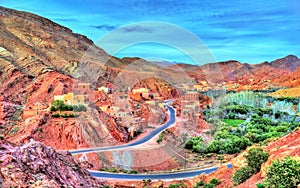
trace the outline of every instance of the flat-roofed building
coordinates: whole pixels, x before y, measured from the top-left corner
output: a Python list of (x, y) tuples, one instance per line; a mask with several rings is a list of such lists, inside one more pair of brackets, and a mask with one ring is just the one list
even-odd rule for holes
[(110, 89), (109, 87), (102, 86), (98, 88), (98, 91), (103, 91), (105, 93), (109, 93)]
[(54, 98), (54, 100), (60, 100), (64, 101), (64, 95), (55, 95)]
[(185, 94), (184, 99), (184, 100), (195, 101), (195, 100), (199, 100), (199, 93), (195, 91), (189, 91)]
[(85, 104), (85, 101), (87, 97), (86, 95), (74, 95), (73, 101), (73, 105)]
[(136, 88), (138, 89), (133, 89), (132, 92), (133, 94), (140, 93), (147, 93), (150, 91), (146, 88)]
[(64, 103), (68, 105), (73, 105), (74, 103), (74, 94), (75, 93), (71, 92), (64, 95)]

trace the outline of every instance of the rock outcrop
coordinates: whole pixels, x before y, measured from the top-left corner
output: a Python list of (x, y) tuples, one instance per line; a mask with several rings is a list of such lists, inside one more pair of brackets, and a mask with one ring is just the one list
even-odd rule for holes
[(99, 187), (104, 184), (91, 176), (87, 170), (83, 169), (79, 163), (67, 152), (56, 152), (53, 148), (47, 147), (40, 143), (33, 140), (23, 145), (19, 146), (12, 144), (5, 140), (1, 140), (0, 145), (1, 149), (0, 154), (0, 186), (4, 188), (9, 187), (49, 187), (53, 188), (58, 187)]

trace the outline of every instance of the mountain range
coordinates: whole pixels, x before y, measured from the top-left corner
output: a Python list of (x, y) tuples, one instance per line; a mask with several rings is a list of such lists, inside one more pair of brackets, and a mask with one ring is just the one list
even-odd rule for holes
[[(300, 61), (298, 57), (291, 55), (273, 61), (254, 64), (241, 63), (233, 60), (223, 62), (211, 63), (200, 66), (185, 64), (163, 63), (163, 67), (156, 63), (152, 63), (140, 58), (118, 58), (108, 54), (86, 37), (79, 34), (75, 34), (69, 29), (46, 19), (33, 14), (0, 7), (1, 24), (0, 33), (0, 50), (1, 64), (0, 81), (3, 86), (0, 91), (3, 96), (10, 98), (19, 102), (29, 100), (28, 91), (24, 86), (32, 87), (33, 81), (39, 80), (48, 70), (54, 70), (55, 74), (62, 76), (65, 81), (59, 82), (62, 84), (70, 79), (79, 79), (84, 81), (93, 83), (95, 87), (107, 82), (118, 83), (119, 87), (129, 86), (133, 86), (137, 81), (155, 77), (166, 81), (174, 85), (190, 81), (196, 83), (205, 79), (210, 85), (215, 85), (221, 82), (235, 82), (244, 85), (249, 84), (250, 88), (255, 88), (262, 89), (266, 87), (264, 81), (269, 80), (273, 85), (269, 87), (279, 87), (283, 86), (287, 87), (299, 85), (299, 69)], [(22, 89), (17, 92), (12, 91), (17, 87), (8, 87), (13, 84)], [(58, 82), (56, 85), (51, 85), (54, 91), (58, 86)], [(249, 79), (254, 79), (250, 84)]]
[[(139, 86), (147, 87), (152, 91), (158, 93), (166, 98), (176, 97), (180, 96), (179, 86), (183, 84), (201, 84), (206, 81), (208, 89), (245, 90), (266, 90), (287, 87), (295, 87), (300, 86), (300, 60), (296, 55), (291, 55), (268, 62), (253, 64), (244, 63), (234, 60), (208, 63), (204, 65), (193, 65), (181, 63), (163, 62), (152, 62), (136, 57), (129, 57), (119, 58), (109, 54), (93, 43), (93, 41), (82, 35), (74, 33), (69, 29), (50, 20), (27, 12), (17, 11), (0, 6), (0, 120), (0, 133), (5, 134), (13, 130), (12, 127), (18, 123), (20, 128), (16, 130), (17, 134), (13, 136), (8, 134), (7, 139), (21, 143), (26, 142), (33, 138), (58, 149), (72, 149), (80, 147), (88, 147), (103, 144), (117, 144), (121, 142), (127, 142), (128, 132), (123, 127), (118, 127), (115, 121), (110, 116), (105, 116), (98, 122), (91, 118), (74, 120), (68, 119), (63, 122), (58, 122), (45, 115), (26, 121), (21, 121), (18, 113), (25, 107), (38, 103), (47, 104), (53, 101), (54, 95), (71, 92), (75, 83), (82, 82), (89, 82), (95, 88), (112, 83), (116, 91), (121, 91)], [(45, 137), (39, 137), (39, 125), (43, 125)], [(108, 127), (116, 131), (112, 133), (104, 132)], [(77, 123), (83, 126), (72, 127)], [(96, 122), (102, 126), (95, 126)], [(111, 122), (108, 126), (106, 122)], [(58, 127), (60, 123), (64, 125)], [(93, 178), (90, 182), (94, 182)]]

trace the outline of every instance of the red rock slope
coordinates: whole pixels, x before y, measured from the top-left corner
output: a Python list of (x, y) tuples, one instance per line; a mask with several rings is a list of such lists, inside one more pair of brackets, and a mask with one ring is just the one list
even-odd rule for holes
[(1, 151), (0, 149), (0, 168), (1, 166), (0, 175), (0, 186), (4, 188), (9, 187), (49, 187), (53, 188), (70, 186), (75, 187), (99, 187), (103, 185), (103, 183), (93, 178), (87, 170), (83, 169), (79, 163), (67, 152), (56, 152), (53, 148), (47, 147), (40, 143), (32, 140), (28, 143), (21, 146), (14, 145), (2, 139), (0, 142)]

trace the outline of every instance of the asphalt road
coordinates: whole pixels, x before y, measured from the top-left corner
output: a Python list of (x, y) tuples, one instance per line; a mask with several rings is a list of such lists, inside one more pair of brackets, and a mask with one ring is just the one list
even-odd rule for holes
[[(204, 173), (208, 174), (218, 169), (218, 167), (212, 167), (210, 168), (202, 169), (189, 171), (169, 173), (159, 174), (131, 174), (113, 173), (101, 171), (90, 171), (91, 175), (98, 178), (111, 179), (134, 180), (153, 179), (151, 180), (160, 179), (181, 179), (193, 177), (200, 174)], [(142, 138), (131, 143), (115, 146), (111, 146), (95, 148), (72, 150), (69, 152), (72, 154), (79, 154), (93, 152), (109, 151), (111, 150), (122, 149), (140, 145), (145, 143), (173, 124), (175, 123), (175, 111), (173, 107), (167, 105), (166, 107), (168, 108), (169, 112), (169, 118), (168, 122), (156, 129), (150, 132), (149, 134)], [(230, 168), (233, 166), (230, 164), (226, 165)]]
[[(98, 178), (111, 179), (131, 180), (144, 180), (149, 179), (153, 180), (164, 179), (173, 179), (171, 180), (177, 179), (181, 179), (190, 178), (201, 174), (204, 173), (208, 174), (218, 169), (220, 167), (214, 167), (210, 168), (202, 169), (189, 171), (179, 172), (170, 173), (158, 174), (127, 174), (113, 173), (101, 171), (90, 171), (91, 175)], [(232, 165), (230, 164), (226, 165), (230, 168), (232, 168)]]
[(111, 146), (95, 148), (83, 149), (74, 150), (70, 150), (70, 153), (73, 154), (79, 154), (93, 152), (108, 151), (112, 150), (121, 149), (129, 147), (131, 147), (143, 144), (150, 140), (151, 139), (155, 136), (159, 134), (160, 132), (164, 130), (170, 126), (174, 123), (175, 123), (175, 112), (174, 108), (170, 106), (166, 106), (169, 110), (169, 118), (168, 122), (158, 128), (155, 129), (149, 133), (149, 134), (142, 138), (131, 143), (127, 144), (120, 145), (116, 146)]

